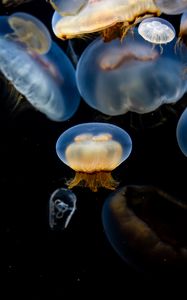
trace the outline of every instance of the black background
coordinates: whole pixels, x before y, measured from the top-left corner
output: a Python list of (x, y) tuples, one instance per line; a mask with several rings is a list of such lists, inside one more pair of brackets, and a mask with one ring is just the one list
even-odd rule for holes
[[(60, 187), (65, 187), (66, 180), (74, 176), (74, 172), (58, 159), (55, 149), (56, 140), (63, 131), (79, 123), (96, 121), (101, 122), (110, 122), (123, 128), (131, 135), (133, 143), (132, 153), (126, 162), (121, 165), (113, 172), (113, 176), (120, 181), (120, 186), (131, 184), (153, 185), (184, 201), (187, 199), (186, 180), (187, 160), (183, 155), (178, 147), (176, 139), (176, 127), (179, 117), (185, 106), (186, 96), (175, 105), (163, 106), (152, 114), (140, 115), (131, 113), (118, 117), (107, 117), (89, 107), (82, 101), (76, 114), (68, 121), (59, 123), (53, 122), (23, 102), (16, 111), (11, 111), (11, 103), (6, 102), (6, 97), (0, 96), (0, 191), (1, 207), (0, 211), (2, 227), (1, 249), (2, 277), (1, 284), (5, 289), (5, 295), (0, 299), (8, 299), (12, 295), (32, 299), (44, 299), (47, 295), (54, 299), (63, 299), (65, 294), (80, 290), (86, 293), (88, 299), (95, 291), (97, 295), (101, 289), (107, 292), (113, 291), (124, 295), (130, 291), (132, 296), (137, 290), (145, 292), (150, 284), (157, 290), (159, 285), (164, 286), (165, 282), (159, 282), (159, 278), (151, 278), (145, 274), (139, 274), (124, 263), (114, 251), (107, 240), (102, 227), (101, 212), (104, 201), (111, 192), (103, 189), (96, 194), (86, 189), (77, 187), (73, 189), (77, 197), (77, 209), (67, 229), (63, 231), (53, 231), (49, 228), (48, 219), (48, 206), (50, 196), (54, 190)], [(52, 8), (46, 1), (34, 1), (34, 2), (8, 9), (1, 8), (1, 15), (18, 11), (29, 12), (44, 22), (50, 31), (54, 40), (66, 51), (68, 44), (56, 39), (51, 29)], [(179, 16), (171, 18), (166, 16), (178, 30)]]

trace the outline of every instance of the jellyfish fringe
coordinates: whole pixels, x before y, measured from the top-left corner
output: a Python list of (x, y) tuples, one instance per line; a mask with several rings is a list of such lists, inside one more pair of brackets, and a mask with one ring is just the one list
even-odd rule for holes
[(109, 171), (103, 171), (99, 172), (89, 173), (80, 172), (76, 172), (75, 177), (67, 182), (68, 188), (71, 189), (76, 186), (80, 186), (87, 187), (94, 192), (97, 192), (99, 187), (100, 189), (101, 187), (112, 190), (115, 190), (119, 184), (119, 182), (118, 182), (114, 179)]

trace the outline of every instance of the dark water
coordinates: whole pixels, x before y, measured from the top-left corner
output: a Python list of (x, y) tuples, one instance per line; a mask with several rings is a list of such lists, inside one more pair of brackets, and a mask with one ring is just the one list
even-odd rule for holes
[[(120, 117), (108, 117), (92, 109), (82, 102), (77, 112), (70, 120), (60, 123), (51, 122), (45, 116), (26, 105), (10, 114), (9, 103), (5, 103), (6, 99), (0, 99), (0, 131), (1, 141), (0, 148), (1, 226), (2, 230), (1, 247), (1, 271), (5, 289), (5, 293), (2, 299), (9, 299), (12, 295), (29, 299), (43, 299), (47, 296), (53, 299), (65, 299), (65, 293), (82, 290), (90, 298), (93, 291), (98, 297), (100, 289), (107, 292), (114, 291), (118, 294), (131, 292), (131, 296), (136, 292), (135, 285), (140, 290), (146, 291), (149, 284), (153, 285), (156, 290), (165, 283), (159, 282), (159, 278), (151, 278), (145, 274), (141, 275), (131, 268), (120, 259), (111, 247), (107, 240), (102, 227), (101, 216), (102, 206), (110, 191), (105, 190), (95, 193), (78, 187), (73, 189), (77, 199), (77, 209), (69, 225), (65, 231), (53, 231), (49, 228), (48, 217), (48, 205), (50, 196), (54, 190), (60, 187), (65, 187), (65, 181), (75, 175), (73, 171), (62, 163), (56, 155), (55, 146), (56, 140), (63, 131), (77, 124), (91, 121), (110, 122), (123, 128), (131, 135), (133, 142), (133, 151), (128, 160), (116, 169), (113, 173), (114, 178), (120, 181), (121, 187), (127, 184), (146, 185), (154, 185), (187, 203), (187, 188), (186, 180), (187, 160), (180, 151), (177, 144), (175, 131), (177, 122), (187, 100), (186, 96), (178, 104), (161, 108), (155, 113), (142, 116), (130, 113)], [(1, 15), (18, 11), (29, 12), (44, 22), (50, 31), (54, 40), (66, 51), (68, 45), (56, 39), (51, 29), (51, 19), (53, 11), (48, 3), (44, 1), (37, 1), (11, 9), (1, 11)], [(172, 18), (174, 24), (179, 20)], [(85, 292), (88, 287), (89, 293)]]

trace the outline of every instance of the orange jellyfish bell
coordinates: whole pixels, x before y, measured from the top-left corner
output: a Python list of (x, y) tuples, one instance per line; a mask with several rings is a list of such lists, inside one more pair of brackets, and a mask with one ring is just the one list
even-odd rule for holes
[(73, 127), (63, 133), (59, 138), (56, 145), (57, 154), (61, 160), (76, 172), (75, 178), (69, 182), (69, 188), (72, 188), (77, 185), (82, 185), (88, 187), (93, 191), (96, 192), (100, 186), (109, 189), (115, 189), (118, 183), (111, 177), (111, 171), (121, 164), (129, 156), (132, 149), (132, 144), (130, 136), (122, 129), (113, 125), (105, 123), (85, 123)]

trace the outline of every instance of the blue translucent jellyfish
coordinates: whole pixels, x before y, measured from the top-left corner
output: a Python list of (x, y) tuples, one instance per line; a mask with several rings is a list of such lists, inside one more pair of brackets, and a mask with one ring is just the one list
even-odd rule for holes
[(14, 86), (36, 109), (42, 112), (50, 119), (56, 121), (63, 121), (68, 119), (74, 114), (78, 107), (80, 99), (75, 80), (75, 71), (70, 61), (59, 47), (53, 42), (49, 38), (47, 29), (43, 30), (44, 25), (40, 26), (41, 22), (39, 20), (35, 22), (36, 18), (26, 14), (19, 13), (8, 17), (0, 17), (0, 70), (4, 75)]
[(117, 115), (121, 115), (129, 111), (140, 113), (147, 113), (155, 110), (161, 105), (165, 103), (173, 103), (179, 100), (185, 92), (186, 88), (186, 83), (184, 71), (184, 65), (180, 58), (175, 51), (175, 39), (170, 43), (163, 46), (163, 53), (161, 53), (159, 44), (153, 48), (151, 43), (144, 40), (135, 29), (134, 35), (129, 33), (123, 41), (114, 40), (109, 43), (104, 43), (101, 39), (97, 39), (88, 46), (83, 53), (77, 65), (76, 76), (77, 84), (79, 91), (83, 98), (89, 105), (105, 114), (113, 116)]
[(111, 194), (104, 204), (102, 212), (102, 219), (105, 233), (109, 241), (115, 250), (123, 260), (140, 271), (147, 271), (153, 273), (158, 270), (162, 274), (166, 272), (171, 272), (176, 275), (176, 271), (182, 268), (186, 269), (187, 265), (187, 237), (186, 233), (187, 223), (187, 206), (181, 202), (159, 189), (151, 186), (127, 186)]
[(49, 225), (51, 229), (61, 229), (59, 230), (65, 229), (68, 225), (76, 209), (76, 203), (77, 199), (75, 195), (72, 191), (62, 188), (58, 188), (60, 189), (55, 190), (51, 196), (49, 202)]
[(170, 42), (174, 39), (176, 34), (175, 31), (175, 30), (171, 23), (168, 22), (168, 21), (161, 18), (158, 18), (154, 17), (156, 18), (151, 18), (143, 20), (140, 24), (138, 28), (138, 31), (141, 36), (146, 40), (154, 44), (165, 44)]
[[(139, 22), (142, 18), (149, 17), (155, 15), (160, 15), (161, 12), (152, 0), (90, 0), (78, 10), (77, 9), (76, 14), (63, 16), (63, 17), (59, 14), (60, 10), (55, 11), (52, 21), (52, 27), (55, 34), (58, 38), (63, 39), (70, 39), (76, 37), (84, 36), (90, 33), (97, 32), (101, 32), (105, 40), (111, 40), (117, 36), (123, 38), (130, 27)], [(72, 10), (73, 1), (69, 0), (69, 5)], [(68, 1), (56, 1), (62, 4)], [(84, 4), (83, 1), (78, 1), (78, 5), (80, 2)]]
[(177, 141), (180, 148), (184, 155), (187, 156), (187, 107), (182, 114), (178, 122), (177, 127), (176, 133), (177, 137)]
[(85, 123), (73, 127), (64, 132), (57, 141), (56, 146), (56, 152), (60, 159), (71, 168), (76, 171), (75, 178), (69, 182), (69, 188), (72, 188), (77, 185), (83, 185), (90, 188), (92, 191), (96, 192), (100, 186), (109, 189), (115, 189), (118, 183), (111, 177), (111, 172), (124, 161), (125, 161), (130, 154), (132, 149), (132, 142), (130, 137), (126, 131), (114, 125), (106, 123)]
[(51, 0), (49, 1), (53, 7), (59, 14), (63, 16), (68, 15), (74, 15), (78, 13), (85, 5), (89, 0)]
[(173, 15), (182, 13), (186, 11), (187, 11), (187, 0), (153, 0), (155, 4), (162, 12), (166, 14), (170, 14)]

